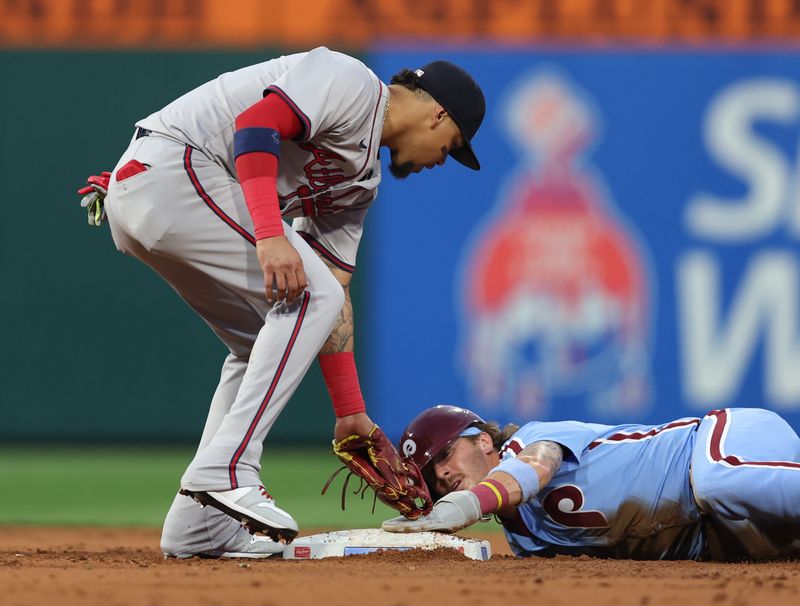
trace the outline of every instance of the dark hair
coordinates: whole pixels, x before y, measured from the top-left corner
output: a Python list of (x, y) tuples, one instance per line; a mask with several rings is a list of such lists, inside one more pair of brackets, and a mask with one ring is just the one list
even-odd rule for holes
[[(494, 422), (490, 422), (486, 423), (474, 423), (471, 425), (488, 434), (491, 438), (495, 449), (499, 450), (502, 445), (519, 429), (519, 426), (512, 423), (507, 424), (501, 429), (498, 423)], [(472, 439), (477, 440), (478, 436), (474, 436)]]
[(411, 91), (423, 95), (430, 96), (430, 94), (419, 85), (419, 76), (412, 70), (406, 68), (402, 69), (391, 78), (390, 83), (391, 84), (401, 85)]

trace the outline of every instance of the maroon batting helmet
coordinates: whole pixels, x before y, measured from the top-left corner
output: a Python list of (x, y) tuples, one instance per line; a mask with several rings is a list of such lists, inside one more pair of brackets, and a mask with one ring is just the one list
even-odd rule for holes
[(448, 447), (461, 436), (464, 431), (475, 424), (484, 422), (482, 418), (471, 411), (459, 407), (448, 405), (437, 405), (422, 412), (407, 426), (400, 441), (400, 451), (404, 457), (412, 459), (425, 474), (426, 468), (437, 455)]

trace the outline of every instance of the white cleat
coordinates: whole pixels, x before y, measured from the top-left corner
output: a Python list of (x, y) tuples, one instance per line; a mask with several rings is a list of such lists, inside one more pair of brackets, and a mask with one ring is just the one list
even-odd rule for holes
[(211, 505), (237, 520), (252, 534), (257, 532), (265, 534), (275, 541), (283, 539), (289, 542), (298, 535), (298, 526), (295, 520), (286, 512), (276, 506), (274, 500), (263, 486), (248, 486), (225, 491), (195, 491), (181, 488), (180, 492), (185, 495), (190, 496), (202, 505)]
[(259, 535), (248, 535), (248, 539), (240, 545), (223, 552), (219, 557), (228, 558), (239, 558), (260, 559), (270, 557), (274, 555), (282, 554), (285, 546), (283, 543), (273, 540), (268, 537)]
[(164, 552), (164, 558), (188, 559), (196, 556), (203, 558), (225, 558), (248, 559), (265, 559), (282, 553), (284, 549), (284, 544), (273, 540), (265, 536), (257, 535), (250, 535), (247, 531), (241, 530), (228, 545), (221, 548), (200, 552)]

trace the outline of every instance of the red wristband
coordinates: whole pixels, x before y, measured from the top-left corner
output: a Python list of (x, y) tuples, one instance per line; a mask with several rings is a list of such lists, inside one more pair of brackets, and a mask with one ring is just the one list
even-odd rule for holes
[(470, 489), (478, 497), (481, 508), (482, 515), (498, 511), (501, 507), (509, 502), (509, 495), (507, 489), (498, 481), (491, 479), (486, 479)]
[(333, 404), (334, 411), (337, 418), (366, 411), (365, 402), (361, 393), (353, 352), (340, 352), (333, 354), (320, 354), (318, 358), (324, 379)]

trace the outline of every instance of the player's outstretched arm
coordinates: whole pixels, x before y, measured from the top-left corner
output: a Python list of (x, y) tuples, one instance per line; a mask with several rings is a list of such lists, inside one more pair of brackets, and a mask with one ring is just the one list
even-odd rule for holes
[(538, 492), (540, 487), (546, 485), (559, 469), (563, 459), (563, 450), (559, 444), (548, 441), (538, 441), (524, 448), (516, 457), (506, 460), (489, 472), (485, 478), (474, 487), (449, 493), (436, 502), (430, 514), (414, 520), (408, 520), (402, 517), (390, 519), (383, 523), (383, 529), (390, 532), (404, 533), (429, 531), (454, 532), (473, 524), (486, 515), (497, 513), (507, 514), (520, 505), (532, 499)]
[(559, 444), (549, 441), (537, 441), (527, 446), (514, 458), (507, 459), (494, 468), (485, 478), (483, 482), (497, 482), (503, 486), (509, 496), (490, 513), (513, 513), (513, 509), (535, 497), (541, 486), (545, 486), (553, 477), (560, 467), (563, 460), (563, 450)]
[(332, 266), (325, 258), (321, 257), (344, 289), (345, 301), (328, 338), (319, 352), (319, 359), (333, 402), (336, 415), (336, 424), (334, 430), (334, 438), (338, 441), (355, 434), (367, 435), (371, 429), (375, 425), (366, 413), (364, 401), (361, 394), (354, 362), (354, 320), (350, 289), (351, 274)]
[(354, 360), (354, 327), (353, 310), (349, 287), (352, 275), (334, 266), (322, 255), (318, 255), (332, 273), (344, 290), (345, 302), (327, 339), (320, 350), (318, 358), (333, 404), (336, 416), (336, 426), (333, 434), (337, 441), (349, 435), (356, 434), (366, 435), (374, 425), (367, 415), (364, 400), (361, 392)]
[(345, 302), (327, 339), (320, 350), (318, 357), (325, 381), (332, 399), (336, 416), (336, 423), (334, 434), (336, 441), (353, 434), (366, 435), (374, 425), (367, 415), (364, 401), (361, 393), (354, 361), (354, 325), (353, 308), (349, 288), (352, 274), (333, 266), (323, 255), (318, 256), (326, 264), (344, 290)]
[(325, 381), (332, 399), (336, 416), (336, 424), (334, 430), (334, 437), (337, 442), (351, 435), (367, 435), (375, 425), (366, 413), (365, 404), (361, 393), (354, 361), (354, 323), (353, 310), (349, 286), (353, 275), (334, 266), (324, 256), (319, 255), (343, 288), (345, 296), (345, 301), (328, 338), (319, 352), (319, 360)]
[(321, 256), (344, 289), (345, 302), (332, 330), (319, 355), (320, 366), (333, 403), (336, 418), (333, 446), (334, 452), (340, 460), (352, 473), (357, 475), (376, 491), (377, 498), (410, 518), (418, 517), (430, 511), (432, 502), (419, 469), (404, 462), (394, 446), (367, 414), (364, 400), (361, 393), (353, 355), (354, 341), (353, 309), (349, 289), (351, 274), (333, 266)]

